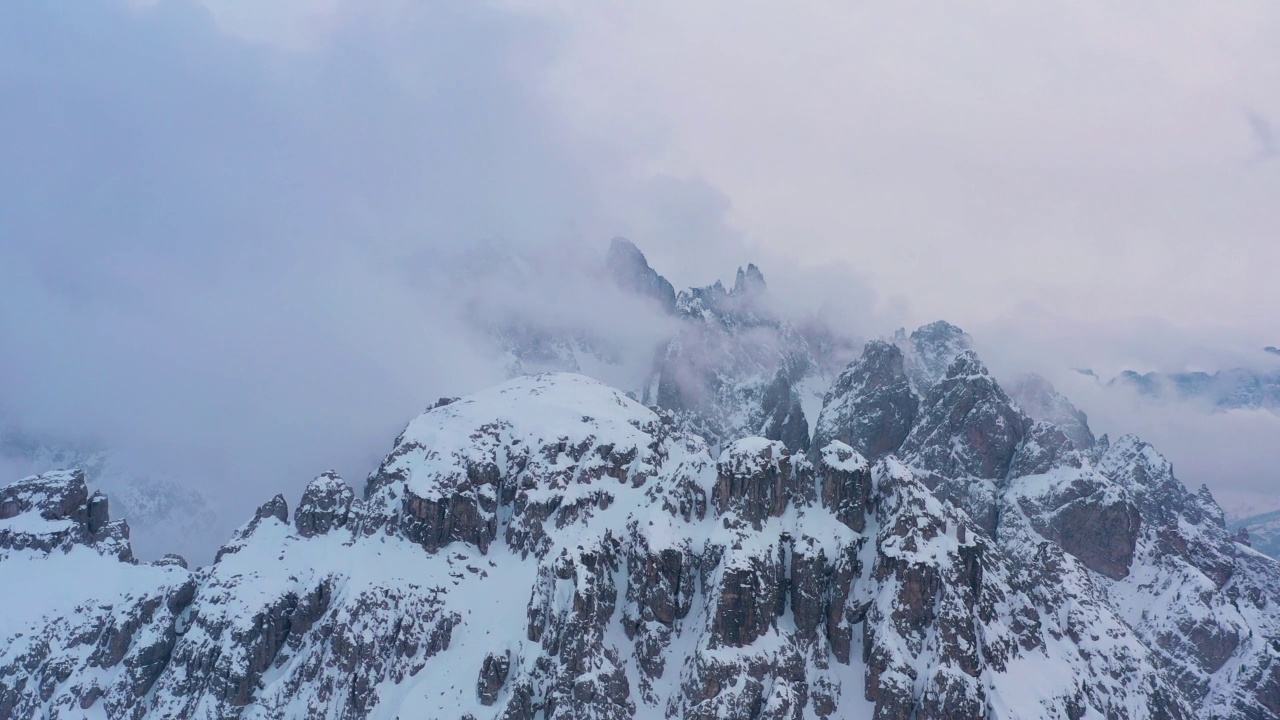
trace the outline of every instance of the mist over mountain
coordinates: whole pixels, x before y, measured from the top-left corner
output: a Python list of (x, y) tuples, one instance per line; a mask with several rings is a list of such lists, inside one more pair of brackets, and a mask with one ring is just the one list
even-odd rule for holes
[[(734, 284), (681, 292), (671, 307), (667, 287), (645, 262), (631, 262), (634, 274), (610, 276), (625, 290), (652, 301), (640, 307), (678, 314), (680, 325), (652, 357), (656, 403), (647, 409), (634, 395), (572, 372), (524, 374), (487, 391), (439, 401), (409, 423), (358, 495), (337, 473), (323, 473), (308, 485), (295, 511), (282, 494), (262, 504), (201, 569), (172, 554), (146, 564), (134, 558), (128, 525), (77, 468), (32, 476), (0, 489), (0, 581), (35, 589), (5, 619), (6, 650), (0, 656), (0, 710), (13, 717), (65, 716), (91, 708), (120, 717), (391, 716), (804, 718), (921, 715), (932, 717), (1273, 717), (1280, 676), (1271, 648), (1280, 638), (1280, 563), (1251, 549), (1249, 532), (1231, 533), (1208, 488), (1188, 491), (1163, 455), (1135, 436), (1094, 438), (1086, 416), (1042, 378), (1025, 378), (1007, 395), (956, 326), (937, 322), (891, 342), (871, 341), (825, 392), (813, 438), (796, 387), (812, 376), (787, 371), (803, 339), (759, 306), (763, 273), (749, 265)], [(485, 326), (503, 340), (506, 355), (580, 362), (575, 351), (621, 366), (580, 331), (548, 332), (515, 344), (502, 327)]]
[[(720, 282), (677, 292), (632, 242), (616, 237), (604, 252), (573, 257), (610, 313), (495, 304), (482, 289), (514, 283), (526, 291), (569, 280), (564, 257), (551, 264), (486, 247), (465, 308), (477, 348), (513, 379), (477, 394), (442, 398), (409, 423), (357, 494), (335, 471), (319, 474), (294, 508), (282, 493), (263, 504), (197, 569), (180, 555), (144, 549), (161, 540), (188, 545), (211, 509), (204, 498), (118, 467), (107, 452), (55, 445), (11, 430), (3, 450), (42, 472), (0, 489), (0, 582), (35, 589), (0, 626), (9, 647), (0, 657), (0, 710), (11, 717), (59, 717), (98, 707), (110, 717), (389, 716), (805, 718), (919, 715), (934, 717), (1275, 717), (1280, 675), (1270, 647), (1280, 640), (1280, 563), (1257, 551), (1274, 551), (1269, 516), (1251, 532), (1230, 526), (1208, 487), (1190, 491), (1154, 447), (1135, 436), (1095, 436), (1087, 416), (1042, 376), (1021, 375), (1004, 388), (974, 350), (975, 338), (943, 320), (863, 344), (810, 317), (797, 321), (778, 309), (759, 266), (740, 268), (730, 289)], [(615, 326), (651, 329), (624, 342), (600, 320)], [(141, 556), (124, 510), (137, 513)]]
[(1071, 2), (956, 7), (828, 2), (785, 4), (343, 0), (93, 0), (0, 5), (0, 619), (0, 719), (556, 719), (930, 720), (1280, 719), (1280, 369), (1273, 309), (1280, 307), (1276, 63), (1280, 8), (1263, 0), (1150, 8)]
[[(1156, 400), (1169, 400), (1198, 404), (1213, 411), (1224, 411), (1237, 409), (1266, 410), (1275, 413), (1280, 412), (1280, 363), (1263, 361), (1253, 368), (1238, 367), (1209, 371), (1180, 372), (1164, 373), (1155, 371), (1144, 373), (1128, 370), (1109, 380), (1107, 384), (1129, 389), (1144, 397)], [(1268, 347), (1263, 350), (1269, 354), (1276, 354), (1276, 348)]]

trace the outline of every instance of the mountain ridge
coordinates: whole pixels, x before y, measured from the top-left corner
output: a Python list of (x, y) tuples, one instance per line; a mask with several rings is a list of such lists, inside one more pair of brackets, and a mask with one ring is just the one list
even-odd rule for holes
[[(1264, 614), (1207, 619), (1256, 592), (1254, 603), (1280, 602), (1280, 566), (1230, 540), (1211, 499), (1186, 492), (1150, 447), (1128, 438), (1085, 456), (1059, 435), (1029, 433), (1063, 444), (1043, 474), (996, 480), (1000, 531), (992, 533), (915, 476), (944, 468), (925, 453), (867, 461), (846, 444), (833, 440), (812, 460), (771, 439), (745, 438), (728, 444), (716, 460), (704, 440), (682, 429), (673, 414), (640, 405), (615, 389), (576, 374), (521, 377), (477, 395), (439, 403), (409, 424), (359, 497), (332, 473), (316, 478), (293, 514), (282, 496), (267, 502), (205, 568), (188, 572), (175, 560), (142, 566), (86, 540), (47, 549), (31, 539), (110, 524), (81, 514), (91, 503), (78, 473), (30, 479), (2, 491), (0, 576), (95, 558), (138, 576), (113, 588), (89, 588), (96, 612), (30, 619), (0, 655), (0, 711), (14, 717), (68, 717), (98, 706), (111, 717), (385, 717), (413, 713), (436, 717), (694, 717), (773, 718), (832, 717), (1251, 717), (1279, 697), (1280, 667), (1256, 646), (1263, 637), (1280, 638), (1277, 618)], [(975, 356), (952, 362), (950, 382), (989, 383)], [(1141, 522), (1078, 527), (1077, 518), (1112, 517), (1094, 508), (1136, 513)], [(1199, 579), (1213, 600), (1200, 611), (1173, 600)], [(986, 412), (948, 412), (962, 435), (993, 420)], [(967, 406), (974, 392), (938, 387), (931, 405)], [(1154, 606), (1136, 599), (1157, 576), (1167, 585)], [(1040, 441), (1020, 443), (1016, 455), (1042, 454)], [(1170, 643), (1187, 621), (1193, 642)], [(1040, 679), (1032, 692), (1024, 685), (1032, 666)], [(39, 515), (35, 532), (13, 522)]]
[[(739, 269), (732, 290), (720, 283), (675, 293), (632, 243), (617, 240), (605, 258), (613, 281), (677, 322), (659, 344), (644, 388), (617, 388), (574, 372), (522, 373), (488, 390), (435, 402), (408, 424), (359, 492), (332, 471), (316, 476), (293, 509), (282, 494), (265, 501), (202, 568), (171, 555), (145, 564), (133, 557), (127, 521), (111, 519), (110, 502), (76, 469), (34, 475), (0, 488), (0, 588), (11, 588), (0, 628), (0, 716), (19, 718), (399, 718), (546, 720), (573, 718), (913, 719), (1130, 718), (1249, 720), (1280, 717), (1280, 564), (1251, 548), (1204, 487), (1190, 491), (1156, 449), (1134, 436), (1094, 437), (1086, 416), (1042, 378), (1020, 378), (1005, 391), (961, 329), (943, 321), (869, 343), (833, 373), (848, 339), (833, 339), (775, 312), (760, 268)], [(511, 357), (557, 357), (568, 342), (599, 358), (589, 334), (532, 327), (534, 344), (503, 333)], [(822, 400), (815, 418), (804, 410), (819, 386)]]

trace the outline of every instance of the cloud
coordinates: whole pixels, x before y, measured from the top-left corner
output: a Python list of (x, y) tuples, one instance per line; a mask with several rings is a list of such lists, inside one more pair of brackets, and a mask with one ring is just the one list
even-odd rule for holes
[[(619, 224), (659, 232), (732, 236), (706, 208), (707, 188), (654, 190), (631, 170), (632, 154), (571, 134), (539, 82), (559, 43), (555, 23), (477, 3), (373, 3), (329, 5), (319, 33), (281, 40), (275, 32), (290, 23), (260, 16), (252, 7), (161, 0), (153, 3), (94, 2), (67, 8), (22, 3), (0, 7), (0, 88), (14, 111), (0, 115), (0, 337), (0, 410), (31, 428), (93, 437), (154, 468), (230, 499), (237, 523), (250, 507), (279, 489), (294, 497), (310, 476), (334, 466), (357, 485), (408, 419), (437, 397), (473, 391), (502, 379), (504, 367), (472, 326), (475, 307), (609, 329), (609, 310), (626, 311), (625, 300), (599, 287), (596, 261)], [(512, 254), (537, 259), (538, 271), (524, 278), (458, 271), (480, 241), (510, 245)], [(662, 326), (631, 313), (636, 319), (615, 342), (649, 343)]]
[[(1158, 317), (1123, 319), (1104, 317), (1085, 321), (1042, 307), (1021, 309), (999, 320), (966, 328), (972, 331), (980, 352), (1001, 380), (1029, 370), (1041, 373), (1087, 415), (1095, 434), (1109, 433), (1113, 439), (1132, 433), (1149, 442), (1173, 462), (1178, 478), (1193, 489), (1205, 483), (1223, 506), (1236, 515), (1280, 507), (1276, 481), (1280, 450), (1272, 440), (1280, 430), (1280, 416), (1273, 411), (1243, 409), (1220, 412), (1200, 401), (1143, 397), (1127, 385), (1108, 386), (1104, 383), (1125, 370), (1169, 372), (1202, 371), (1241, 368), (1273, 374), (1280, 364), (1263, 351), (1258, 339), (1261, 328), (1245, 330), (1208, 326), (1189, 329)], [(1075, 369), (1093, 369), (1098, 377), (1088, 377)]]
[(1233, 515), (1246, 516), (1280, 507), (1280, 499), (1276, 495), (1278, 457), (1273, 442), (1280, 432), (1280, 416), (1271, 411), (1242, 409), (1211, 413), (1194, 402), (1158, 401), (1140, 397), (1128, 388), (1107, 388), (1081, 376), (1065, 379), (1058, 387), (1089, 414), (1090, 424), (1097, 434), (1109, 433), (1113, 439), (1125, 434), (1135, 434), (1149, 442), (1173, 462), (1176, 476), (1193, 489), (1202, 484), (1207, 485), (1221, 504)]
[(1193, 332), (1203, 326), (1243, 328), (1268, 324), (1280, 294), (1267, 269), (1280, 263), (1272, 198), (1280, 194), (1280, 166), (1248, 163), (1258, 142), (1239, 114), (1242, 106), (1265, 118), (1280, 113), (1274, 45), (1280, 37), (1280, 8), (1264, 1), (1239, 3), (1229, 12), (1193, 4), (1017, 3), (994, 0), (958, 7), (825, 1), (803, 5), (654, 2), (636, 6), (564, 0), (576, 30), (556, 66), (557, 91), (582, 110), (582, 125), (620, 127), (637, 136), (664, 138), (656, 168), (675, 174), (694, 171), (732, 200), (730, 218), (751, 246), (786, 251), (811, 268), (839, 258), (865, 270), (879, 296), (903, 298), (916, 324), (944, 315), (966, 327), (989, 322), (1034, 302), (1081, 321), (1106, 322), (1156, 318)]
[(1257, 148), (1254, 159), (1258, 161), (1264, 161), (1280, 156), (1280, 150), (1277, 146), (1277, 140), (1274, 128), (1267, 118), (1252, 112), (1247, 112), (1246, 116), (1255, 139)]
[[(799, 6), (705, 3), (498, 2), (100, 0), (68, 8), (26, 3), (0, 5), (0, 86), (11, 112), (0, 113), (0, 310), (0, 409), (34, 426), (94, 435), (249, 505), (333, 465), (357, 483), (407, 418), (437, 397), (475, 390), (503, 376), (502, 362), (470, 327), (478, 317), (588, 326), (636, 356), (669, 328), (602, 286), (593, 265), (609, 236), (630, 236), (677, 286), (705, 285), (755, 261), (791, 314), (815, 313), (847, 333), (867, 338), (944, 317), (971, 330), (995, 369), (1211, 369), (1267, 343), (1280, 288), (1272, 280), (1280, 173), (1274, 163), (1248, 163), (1262, 136), (1239, 116), (1276, 117), (1275, 5), (1251, 1), (1228, 13), (1191, 7), (981, 3), (966, 10), (826, 1)], [(512, 248), (531, 272), (468, 271), (483, 242)], [(628, 385), (640, 369), (625, 367), (609, 380)], [(1241, 447), (1261, 466), (1275, 456)]]

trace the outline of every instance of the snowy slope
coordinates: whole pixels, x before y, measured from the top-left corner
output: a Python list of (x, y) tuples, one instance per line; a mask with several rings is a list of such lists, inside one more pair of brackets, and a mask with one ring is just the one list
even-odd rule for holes
[[(1210, 499), (1178, 489), (1159, 456), (1133, 438), (1085, 454), (1066, 448), (1047, 468), (1021, 456), (1010, 463), (1039, 473), (992, 480), (1002, 508), (994, 535), (916, 478), (916, 471), (891, 456), (872, 462), (835, 440), (807, 459), (764, 437), (740, 438), (713, 459), (706, 442), (619, 391), (579, 375), (548, 374), (518, 378), (491, 390), (434, 407), (410, 423), (359, 498), (342, 479), (326, 474), (311, 483), (293, 514), (281, 496), (265, 503), (205, 568), (190, 572), (172, 560), (150, 565), (133, 562), (101, 496), (91, 496), (79, 473), (31, 477), (0, 490), (0, 602), (15, 609), (0, 626), (0, 717), (374, 718), (420, 717), (477, 718), (1112, 718), (1275, 717), (1266, 704), (1280, 696), (1269, 643), (1280, 640), (1274, 608), (1280, 603), (1276, 563), (1231, 542)], [(1083, 539), (1070, 532), (1080, 501), (1142, 517), (1135, 542), (1100, 554), (1088, 538), (1129, 537), (1130, 524), (1105, 523)], [(976, 396), (955, 386), (989, 382), (967, 360), (927, 405)], [(1043, 460), (1049, 436), (1037, 431), (1016, 452)]]

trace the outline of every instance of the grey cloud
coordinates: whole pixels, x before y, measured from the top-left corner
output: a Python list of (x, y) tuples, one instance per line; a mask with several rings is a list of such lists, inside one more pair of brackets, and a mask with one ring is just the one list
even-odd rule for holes
[(1256, 143), (1256, 152), (1254, 158), (1257, 162), (1272, 159), (1280, 155), (1280, 149), (1277, 145), (1277, 140), (1274, 128), (1268, 119), (1259, 114), (1247, 111), (1246, 116)]
[[(549, 327), (591, 326), (636, 354), (670, 329), (600, 284), (592, 265), (612, 235), (630, 236), (677, 287), (707, 284), (755, 261), (789, 314), (812, 314), (860, 339), (946, 317), (968, 329), (998, 376), (1037, 369), (1113, 431), (1146, 431), (1194, 483), (1195, 458), (1240, 457), (1241, 484), (1256, 488), (1269, 462), (1266, 419), (1187, 417), (1174, 424), (1073, 392), (1069, 368), (1185, 370), (1233, 366), (1274, 338), (1272, 311), (1280, 297), (1265, 270), (1276, 264), (1275, 163), (1240, 168), (1242, 158), (1273, 145), (1265, 38), (1280, 25), (1263, 3), (1233, 17), (1148, 17), (1135, 10), (979, 8), (971, 15), (841, 3), (773, 10), (705, 5), (346, 2), (247, 4), (161, 0), (137, 8), (108, 0), (55, 9), (35, 2), (0, 5), (0, 272), (0, 409), (33, 425), (92, 434), (249, 503), (332, 466), (358, 479), (408, 418), (427, 402), (494, 382), (505, 370), (470, 324), (534, 318)], [(515, 249), (531, 272), (483, 266), (484, 243)], [(610, 381), (627, 386), (641, 369), (624, 367)], [(640, 319), (624, 328), (609, 321), (615, 311)], [(1167, 428), (1206, 439), (1203, 449)]]
[[(595, 283), (589, 265), (619, 224), (689, 237), (723, 230), (698, 192), (668, 191), (628, 207), (616, 199), (636, 194), (625, 156), (572, 135), (538, 87), (558, 40), (554, 23), (473, 3), (373, 4), (342, 8), (320, 43), (301, 49), (275, 47), (227, 34), (198, 3), (166, 0), (138, 9), (109, 0), (66, 8), (24, 3), (0, 7), (0, 85), (7, 107), (0, 119), (0, 321), (0, 412), (31, 428), (93, 438), (232, 502), (238, 518), (268, 490), (291, 492), (330, 466), (358, 482), (406, 421), (436, 397), (472, 391), (501, 379), (505, 368), (472, 328), (473, 312), (538, 314), (542, 321), (609, 328), (607, 314), (628, 302)], [(541, 264), (530, 277), (466, 274), (458, 269), (480, 241), (504, 243)], [(613, 340), (642, 344), (663, 331), (660, 321), (640, 320)]]

